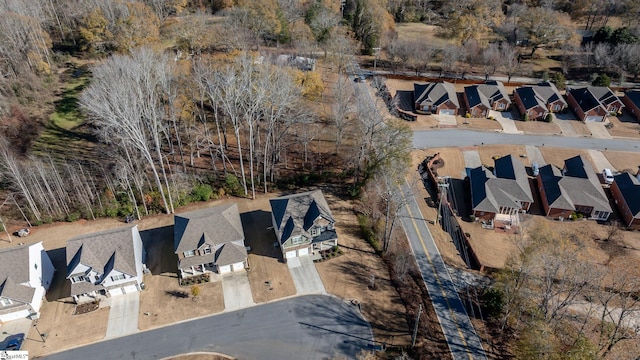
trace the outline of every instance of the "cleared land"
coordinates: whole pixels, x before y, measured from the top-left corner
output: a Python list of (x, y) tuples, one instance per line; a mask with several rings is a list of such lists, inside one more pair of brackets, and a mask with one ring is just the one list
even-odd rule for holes
[(640, 123), (633, 117), (626, 112), (622, 116), (618, 117), (609, 116), (609, 120), (613, 127), (609, 131), (610, 134), (615, 137), (636, 138), (640, 138)]
[(446, 47), (444, 46), (455, 44), (455, 39), (447, 39), (441, 36), (442, 28), (438, 26), (421, 23), (400, 23), (395, 25), (395, 29), (398, 33), (398, 40), (426, 42), (434, 46), (441, 48)]
[(521, 157), (520, 155), (526, 155), (526, 147), (517, 145), (487, 145), (483, 146), (478, 146), (477, 150), (483, 165), (494, 167), (494, 162), (493, 157), (500, 157), (508, 155), (512, 155), (516, 157), (526, 166), (530, 166), (529, 159), (525, 157)]
[(515, 121), (517, 129), (526, 133), (545, 134), (561, 134), (561, 130), (559, 126), (553, 122), (549, 123), (542, 121)]

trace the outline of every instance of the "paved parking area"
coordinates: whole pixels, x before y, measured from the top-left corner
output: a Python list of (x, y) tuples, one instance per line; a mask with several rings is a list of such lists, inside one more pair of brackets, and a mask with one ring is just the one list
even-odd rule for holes
[(588, 152), (595, 165), (595, 168), (596, 172), (601, 173), (604, 168), (608, 168), (613, 171), (617, 171), (616, 170), (601, 151), (590, 149)]
[(287, 263), (297, 291), (297, 295), (310, 294), (327, 294), (326, 290), (319, 275), (311, 257), (309, 256), (303, 256), (301, 257), (289, 258)]
[(588, 127), (592, 134), (592, 137), (596, 138), (607, 139), (611, 139), (613, 138), (608, 131), (605, 126), (606, 122), (586, 122), (587, 127)]
[(253, 300), (252, 293), (247, 272), (245, 270), (233, 273), (222, 275), (222, 282), (225, 310), (226, 311), (231, 311), (240, 309), (255, 305)]
[(490, 115), (494, 117), (498, 121), (502, 127), (504, 133), (515, 134), (523, 134), (523, 131), (518, 130), (513, 118), (511, 112), (502, 112), (490, 110)]
[(529, 159), (531, 164), (537, 163), (540, 167), (546, 165), (546, 163), (543, 156), (541, 152), (537, 147), (529, 145), (527, 145), (526, 148), (527, 156)]
[(114, 296), (109, 298), (110, 304), (110, 310), (106, 334), (106, 338), (118, 337), (134, 333), (138, 331), (138, 322), (140, 299), (140, 292), (135, 292), (126, 294)]

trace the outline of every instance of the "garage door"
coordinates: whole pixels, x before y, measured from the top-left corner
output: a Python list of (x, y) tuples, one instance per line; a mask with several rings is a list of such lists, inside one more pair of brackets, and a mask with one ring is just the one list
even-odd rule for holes
[(219, 266), (219, 271), (222, 275), (222, 273), (226, 273), (231, 272), (231, 265), (225, 265), (223, 266)]
[(116, 288), (109, 290), (109, 294), (112, 296), (121, 295), (123, 294), (122, 289), (123, 288)]
[(244, 269), (244, 263), (242, 262), (237, 262), (239, 263), (232, 264), (232, 271), (239, 271)]
[(298, 256), (305, 256), (309, 254), (309, 249), (307, 248), (302, 248), (304, 249), (299, 249), (298, 252)]
[(601, 122), (603, 121), (603, 117), (601, 116), (587, 116), (585, 119), (586, 122)]
[(129, 285), (124, 287), (124, 292), (126, 293), (130, 293), (137, 292), (138, 290), (136, 285)]
[(441, 109), (439, 112), (440, 115), (455, 115), (455, 110), (451, 109)]
[(296, 251), (294, 250), (292, 251), (287, 251), (285, 254), (285, 258), (292, 258), (296, 257)]

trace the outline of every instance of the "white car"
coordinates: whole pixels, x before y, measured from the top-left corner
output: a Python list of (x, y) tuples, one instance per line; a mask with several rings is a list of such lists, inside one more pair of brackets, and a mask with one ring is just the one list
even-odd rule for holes
[(603, 179), (605, 183), (610, 185), (611, 184), (614, 182), (614, 178), (610, 169), (606, 168), (604, 168), (602, 173)]

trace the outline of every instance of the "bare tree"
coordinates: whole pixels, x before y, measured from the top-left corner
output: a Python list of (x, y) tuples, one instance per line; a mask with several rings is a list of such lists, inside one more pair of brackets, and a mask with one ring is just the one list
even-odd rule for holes
[(501, 57), (500, 50), (497, 44), (493, 43), (483, 50), (482, 55), (482, 60), (483, 68), (485, 76), (485, 80), (489, 80), (489, 76), (493, 76), (501, 62)]
[(350, 81), (347, 77), (341, 75), (336, 82), (334, 90), (335, 98), (331, 110), (331, 118), (336, 128), (336, 152), (338, 152), (342, 142), (345, 129), (350, 124), (349, 114), (352, 110), (353, 96), (353, 88)]
[(514, 47), (508, 44), (503, 44), (503, 45), (500, 51), (501, 59), (501, 64), (504, 70), (507, 75), (508, 79), (507, 84), (511, 81), (512, 76), (517, 73), (520, 69), (521, 65), (518, 50)]

